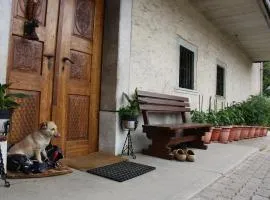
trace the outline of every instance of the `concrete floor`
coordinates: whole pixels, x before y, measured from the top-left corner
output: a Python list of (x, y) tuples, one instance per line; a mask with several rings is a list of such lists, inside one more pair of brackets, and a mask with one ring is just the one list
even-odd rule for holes
[(76, 170), (71, 174), (62, 176), (39, 179), (15, 180), (10, 180), (11, 184), (11, 188), (5, 188), (0, 185), (0, 200), (68, 200), (85, 200), (89, 199), (94, 200), (140, 200), (144, 200), (148, 199), (153, 200), (184, 200), (191, 197), (210, 184), (251, 155), (270, 143), (270, 137), (266, 137), (225, 144), (214, 143), (210, 144), (208, 150), (199, 150), (195, 149), (196, 156), (196, 162), (193, 163), (185, 162), (170, 161), (153, 157), (137, 154), (136, 162), (145, 164), (155, 166), (156, 170), (130, 180), (120, 183), (107, 179)]

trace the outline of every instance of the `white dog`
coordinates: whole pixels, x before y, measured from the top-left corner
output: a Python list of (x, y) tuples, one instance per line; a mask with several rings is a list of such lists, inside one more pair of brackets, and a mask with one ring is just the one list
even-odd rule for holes
[(55, 123), (51, 121), (46, 122), (42, 123), (39, 130), (27, 136), (23, 140), (11, 147), (9, 151), (8, 150), (8, 155), (16, 154), (20, 154), (25, 155), (29, 158), (33, 157), (34, 155), (38, 162), (42, 163), (42, 159), (41, 154), (41, 152), (46, 159), (47, 159), (47, 154), (45, 149), (49, 144), (52, 138), (55, 137), (59, 137), (60, 135), (57, 130), (57, 127)]

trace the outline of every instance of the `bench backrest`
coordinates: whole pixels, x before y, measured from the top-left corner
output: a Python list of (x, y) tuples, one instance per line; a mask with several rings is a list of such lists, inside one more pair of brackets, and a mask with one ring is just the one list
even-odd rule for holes
[(181, 113), (183, 124), (184, 122), (185, 124), (186, 120), (185, 112), (190, 112), (189, 101), (189, 99), (185, 97), (181, 97), (177, 96), (163, 94), (144, 91), (137, 91), (138, 98), (139, 102), (139, 105), (143, 115), (144, 122), (145, 126), (149, 124), (149, 119), (148, 114), (149, 112), (168, 113)]

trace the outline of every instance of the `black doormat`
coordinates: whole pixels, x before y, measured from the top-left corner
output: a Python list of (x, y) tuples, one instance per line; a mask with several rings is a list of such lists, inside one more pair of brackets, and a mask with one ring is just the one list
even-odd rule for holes
[(93, 174), (107, 178), (113, 180), (120, 182), (122, 182), (128, 180), (146, 173), (156, 169), (155, 167), (145, 165), (137, 163), (126, 161), (122, 161), (124, 162), (121, 162), (109, 165), (102, 167), (97, 168), (88, 170), (87, 172)]

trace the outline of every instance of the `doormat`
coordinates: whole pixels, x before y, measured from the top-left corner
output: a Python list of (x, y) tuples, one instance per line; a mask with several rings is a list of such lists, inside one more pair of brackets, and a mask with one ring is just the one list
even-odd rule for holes
[(149, 172), (156, 169), (155, 167), (150, 166), (132, 162), (126, 161), (122, 161), (124, 162), (121, 162), (109, 165), (106, 166), (93, 169), (87, 170), (87, 172), (93, 174), (106, 178), (116, 181), (121, 182), (128, 180), (141, 175)]
[(61, 164), (57, 167), (53, 169), (50, 169), (42, 173), (32, 173), (26, 174), (22, 172), (15, 172), (7, 171), (7, 177), (10, 179), (20, 179), (35, 178), (39, 178), (55, 176), (63, 175), (68, 174), (73, 172), (70, 168), (60, 163)]
[(117, 156), (112, 155), (102, 152), (97, 152), (84, 156), (80, 156), (73, 158), (65, 158), (60, 161), (71, 168), (77, 169), (81, 171), (86, 171), (88, 170), (106, 166), (109, 165), (121, 162), (128, 160), (127, 159)]

